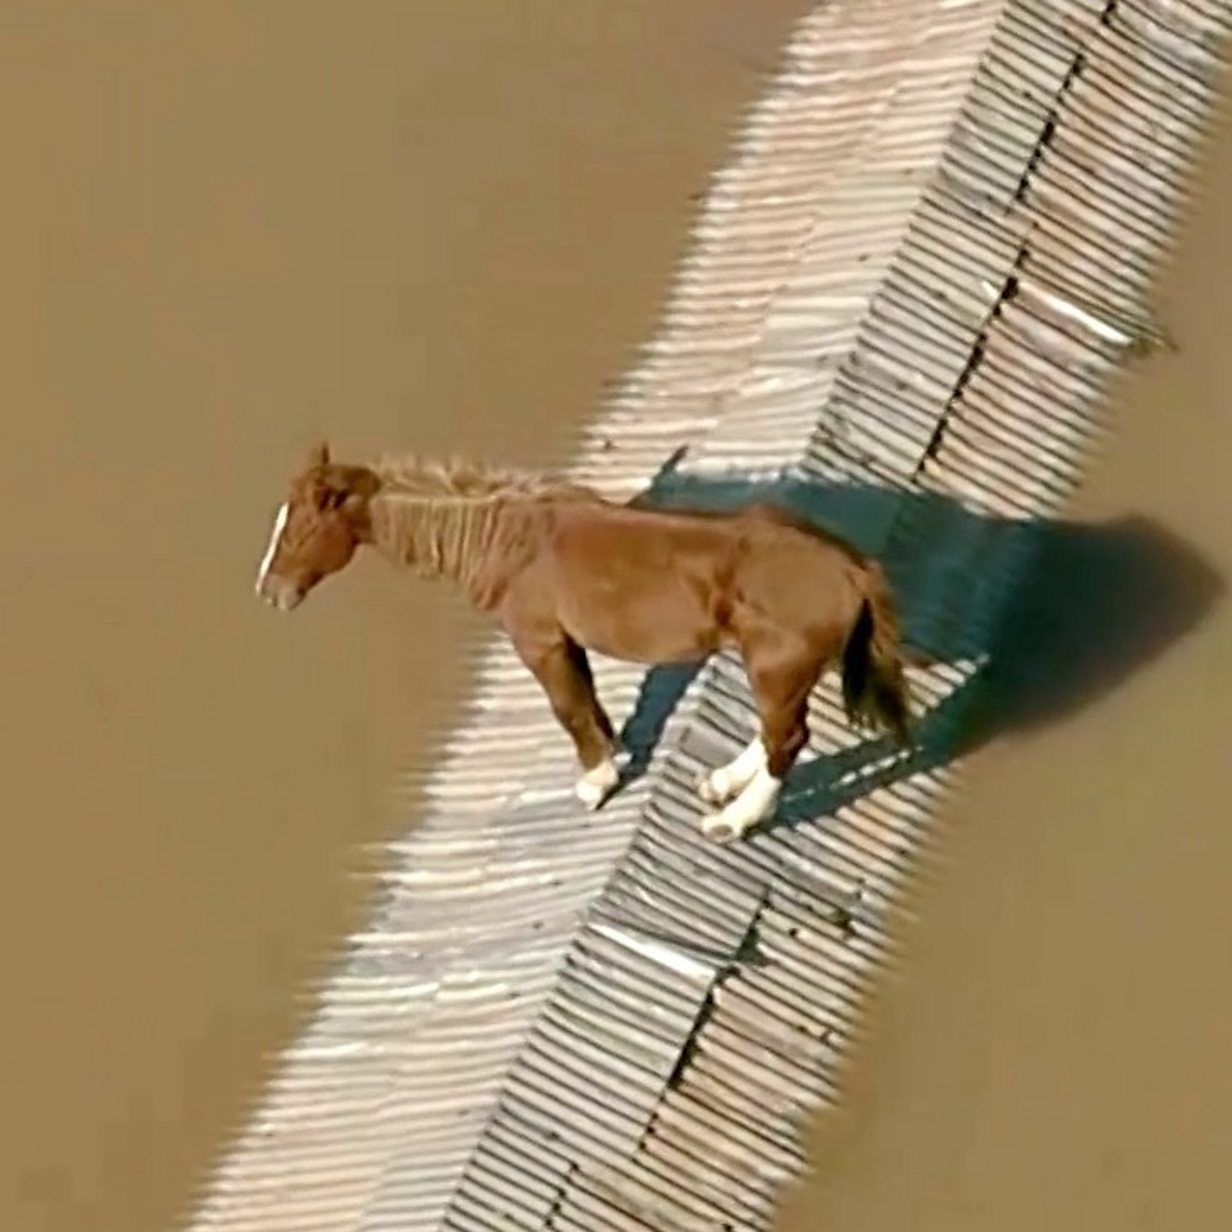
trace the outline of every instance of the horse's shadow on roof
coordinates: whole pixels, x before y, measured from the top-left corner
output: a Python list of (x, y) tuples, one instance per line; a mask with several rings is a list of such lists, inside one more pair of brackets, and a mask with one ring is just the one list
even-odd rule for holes
[[(683, 475), (668, 467), (634, 503), (656, 507), (726, 509), (757, 499), (775, 501), (880, 558), (894, 585), (906, 643), (935, 661), (984, 663), (966, 683), (920, 718), (915, 752), (888, 763), (891, 747), (886, 740), (867, 740), (845, 753), (799, 765), (792, 771), (778, 814), (778, 824), (793, 824), (831, 812), (882, 783), (950, 762), (999, 736), (1031, 729), (1066, 717), (1097, 701), (1196, 627), (1220, 600), (1225, 586), (1217, 571), (1189, 544), (1150, 517), (1130, 516), (1097, 523), (1045, 519), (1021, 521), (981, 515), (942, 494), (786, 479), (769, 484)], [(650, 670), (621, 737), (632, 754), (630, 778), (644, 772), (670, 713), (699, 669), (694, 667)]]

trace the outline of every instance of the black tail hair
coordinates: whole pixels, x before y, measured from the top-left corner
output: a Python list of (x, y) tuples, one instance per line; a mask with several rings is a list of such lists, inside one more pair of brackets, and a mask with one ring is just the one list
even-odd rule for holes
[(902, 746), (910, 746), (912, 742), (909, 705), (898, 626), (893, 603), (883, 570), (874, 562), (869, 562), (861, 579), (861, 601), (857, 616), (848, 634), (842, 653), (842, 688), (844, 707), (848, 718), (854, 727), (889, 731)]

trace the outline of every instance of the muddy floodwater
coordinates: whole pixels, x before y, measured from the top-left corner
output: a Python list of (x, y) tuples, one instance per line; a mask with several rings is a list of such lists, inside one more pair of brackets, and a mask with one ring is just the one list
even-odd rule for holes
[[(903, 984), (889, 995), (855, 1089), (851, 1117), (816, 1138), (817, 1179), (797, 1193), (781, 1229), (856, 1232), (1119, 1232), (1229, 1226), (1228, 1169), (1232, 1135), (1232, 809), (1227, 789), (1232, 766), (1232, 608), (1218, 592), (1232, 574), (1232, 359), (1228, 323), (1232, 318), (1232, 127), (1224, 116), (1195, 183), (1193, 207), (1174, 266), (1160, 289), (1160, 312), (1181, 350), (1151, 359), (1122, 383), (1112, 405), (1118, 433), (1078, 500), (1073, 515), (1091, 521), (1136, 516), (1171, 550), (1154, 555), (1146, 580), (1130, 571), (1087, 608), (1089, 635), (1072, 640), (1075, 655), (1099, 657), (1114, 630), (1133, 629), (1138, 667), (1067, 716), (976, 758), (948, 846), (949, 866), (926, 893)], [(1082, 579), (1036, 577), (1065, 622), (1064, 594)], [(1173, 638), (1194, 607), (1207, 614), (1187, 635)]]
[(361, 914), (360, 845), (392, 834), (414, 815), (390, 804), (396, 768), (427, 759), (466, 682), (462, 645), (472, 628), (453, 599), (365, 561), (288, 619), (258, 605), (250, 587), (282, 483), (315, 433), (328, 432), (341, 456), (401, 445), (483, 452), (496, 459), (537, 465), (566, 455), (575, 428), (651, 335), (696, 203), (806, 0), (450, 0), (164, 4), (15, 0), (0, 7), (0, 102), (4, 477), (2, 690), (4, 858), (0, 865), (4, 991), (0, 1025), (0, 1227), (7, 1232), (152, 1232), (170, 1228), (311, 1004), (302, 989)]
[[(328, 433), (343, 457), (400, 444), (541, 465), (567, 456), (574, 430), (650, 335), (705, 185), (807, 0), (352, 0), (346, 4), (15, 1), (0, 6), (0, 108), (5, 518), (0, 673), (5, 858), (0, 863), (0, 1230), (16, 1232), (160, 1232), (173, 1226), (311, 1006), (311, 980), (363, 914), (362, 850), (413, 821), (415, 803), (394, 797), (398, 769), (427, 763), (465, 688), (471, 620), (453, 597), (364, 560), (289, 618), (258, 605), (250, 585), (284, 478), (315, 434)], [(1051, 1232), (1224, 1227), (1232, 1126), (1232, 814), (1221, 777), (1232, 768), (1232, 614), (1221, 598), (1183, 638), (1152, 635), (1194, 588), (1231, 574), (1232, 321), (1232, 136), (1224, 122), (1196, 186), (1194, 214), (1159, 304), (1180, 351), (1148, 359), (1116, 392), (1117, 434), (1073, 510), (1078, 518), (1143, 517), (1177, 548), (1145, 588), (1122, 579), (1107, 602), (1140, 605), (1138, 663), (1065, 715), (979, 753), (952, 821), (945, 868), (925, 892), (902, 983), (887, 995), (845, 1118), (817, 1134), (818, 1178), (795, 1195), (782, 1227), (869, 1232)], [(1087, 603), (1092, 646), (1124, 614)]]

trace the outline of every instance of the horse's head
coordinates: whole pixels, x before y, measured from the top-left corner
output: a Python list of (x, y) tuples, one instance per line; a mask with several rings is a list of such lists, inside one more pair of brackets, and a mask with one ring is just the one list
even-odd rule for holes
[(327, 445), (321, 442), (310, 453), (303, 470), (292, 479), (286, 501), (278, 509), (269, 543), (260, 566), (255, 587), (257, 595), (283, 612), (294, 609), (317, 583), (346, 566), (366, 533), (368, 502), (380, 484), (375, 474), (365, 467), (332, 464)]

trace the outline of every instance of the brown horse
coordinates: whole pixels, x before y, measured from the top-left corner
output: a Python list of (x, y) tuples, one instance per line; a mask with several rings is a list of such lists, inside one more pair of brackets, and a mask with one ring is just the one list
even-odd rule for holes
[(910, 739), (903, 661), (892, 600), (880, 565), (834, 538), (767, 504), (752, 505), (732, 514), (658, 511), (611, 504), (588, 488), (530, 475), (396, 459), (371, 466), (335, 464), (324, 443), (313, 450), (278, 512), (256, 583), (257, 594), (281, 610), (291, 610), (321, 580), (345, 567), (361, 543), (421, 573), (459, 583), (477, 608), (497, 616), (575, 745), (582, 772), (575, 790), (584, 804), (597, 808), (618, 783), (617, 740), (596, 694), (586, 649), (646, 665), (699, 661), (726, 646), (739, 648), (760, 714), (761, 733), (737, 758), (701, 779), (698, 792), (711, 810), (702, 822), (706, 834), (726, 842), (773, 813), (784, 776), (807, 741), (807, 698), (827, 665), (840, 662), (845, 710), (852, 723), (887, 730), (904, 744)]

